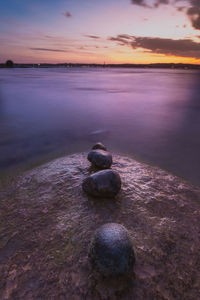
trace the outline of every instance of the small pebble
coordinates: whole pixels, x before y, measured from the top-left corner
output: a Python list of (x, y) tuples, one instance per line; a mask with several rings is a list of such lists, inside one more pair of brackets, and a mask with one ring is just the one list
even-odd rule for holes
[(100, 142), (96, 143), (92, 148), (92, 150), (100, 149), (101, 150), (107, 151), (106, 147)]

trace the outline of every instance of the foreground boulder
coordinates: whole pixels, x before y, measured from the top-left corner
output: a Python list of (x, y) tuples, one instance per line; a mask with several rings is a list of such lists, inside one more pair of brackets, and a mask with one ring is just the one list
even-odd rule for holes
[(92, 164), (95, 167), (99, 169), (107, 169), (111, 167), (112, 163), (112, 155), (106, 151), (97, 149), (99, 150), (92, 150), (88, 155), (88, 159)]
[(96, 143), (92, 148), (92, 150), (100, 149), (101, 150), (107, 151), (106, 147), (100, 142)]
[(112, 170), (104, 170), (95, 173), (89, 176), (83, 181), (82, 186), (83, 190), (88, 194), (92, 196), (101, 197), (115, 197), (120, 190), (121, 186), (121, 181), (120, 177), (118, 173)]
[(92, 240), (89, 252), (89, 256), (94, 267), (104, 276), (113, 276), (124, 275), (131, 271), (135, 262), (135, 257), (132, 245), (131, 239), (128, 232), (125, 227), (119, 224), (115, 223), (109, 223), (104, 225), (97, 229)]

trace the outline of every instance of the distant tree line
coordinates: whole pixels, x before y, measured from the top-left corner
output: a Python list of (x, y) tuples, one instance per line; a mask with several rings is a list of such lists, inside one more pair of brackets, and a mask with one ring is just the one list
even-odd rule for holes
[(14, 66), (14, 64), (12, 60), (7, 60), (5, 64), (6, 67), (9, 68), (13, 68)]
[(194, 64), (173, 63), (162, 63), (142, 64), (107, 64), (83, 63), (58, 63), (60, 64), (42, 63), (36, 64), (30, 63), (16, 63), (14, 64), (12, 60), (7, 60), (6, 63), (0, 63), (0, 68), (14, 68), (12, 67), (21, 68), (54, 68), (63, 67), (68, 68), (73, 67), (100, 68), (145, 68), (176, 69), (196, 69), (200, 70), (200, 65)]

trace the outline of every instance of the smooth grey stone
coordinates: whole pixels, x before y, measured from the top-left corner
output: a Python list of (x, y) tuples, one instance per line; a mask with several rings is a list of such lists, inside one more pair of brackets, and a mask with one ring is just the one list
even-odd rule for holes
[(89, 152), (88, 156), (88, 160), (92, 163), (92, 165), (99, 169), (109, 169), (112, 164), (112, 155), (108, 152), (103, 150), (97, 149), (98, 150), (93, 150)]
[(92, 148), (92, 150), (100, 149), (101, 150), (107, 151), (106, 147), (100, 142), (96, 143)]
[(119, 175), (116, 171), (110, 170), (103, 170), (98, 172), (97, 172), (89, 176), (83, 181), (82, 186), (83, 189), (87, 194), (98, 197), (115, 197), (120, 190), (121, 188), (121, 180)]
[(113, 276), (124, 275), (130, 272), (133, 268), (135, 261), (135, 257), (131, 239), (127, 230), (124, 226), (116, 223), (109, 223), (104, 225), (97, 229), (91, 242), (89, 252), (89, 256), (93, 265), (97, 270), (100, 273), (104, 276)]

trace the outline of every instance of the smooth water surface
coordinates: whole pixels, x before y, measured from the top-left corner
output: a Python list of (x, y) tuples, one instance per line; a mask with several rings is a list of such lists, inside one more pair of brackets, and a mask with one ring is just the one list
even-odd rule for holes
[(174, 173), (184, 177), (200, 186), (200, 72), (185, 70), (138, 69), (76, 68), (51, 68), (49, 69), (0, 69), (0, 170), (3, 171), (11, 167), (47, 156), (55, 157), (59, 155), (88, 150), (95, 141), (103, 141), (111, 151), (115, 151), (131, 155), (169, 170)]

